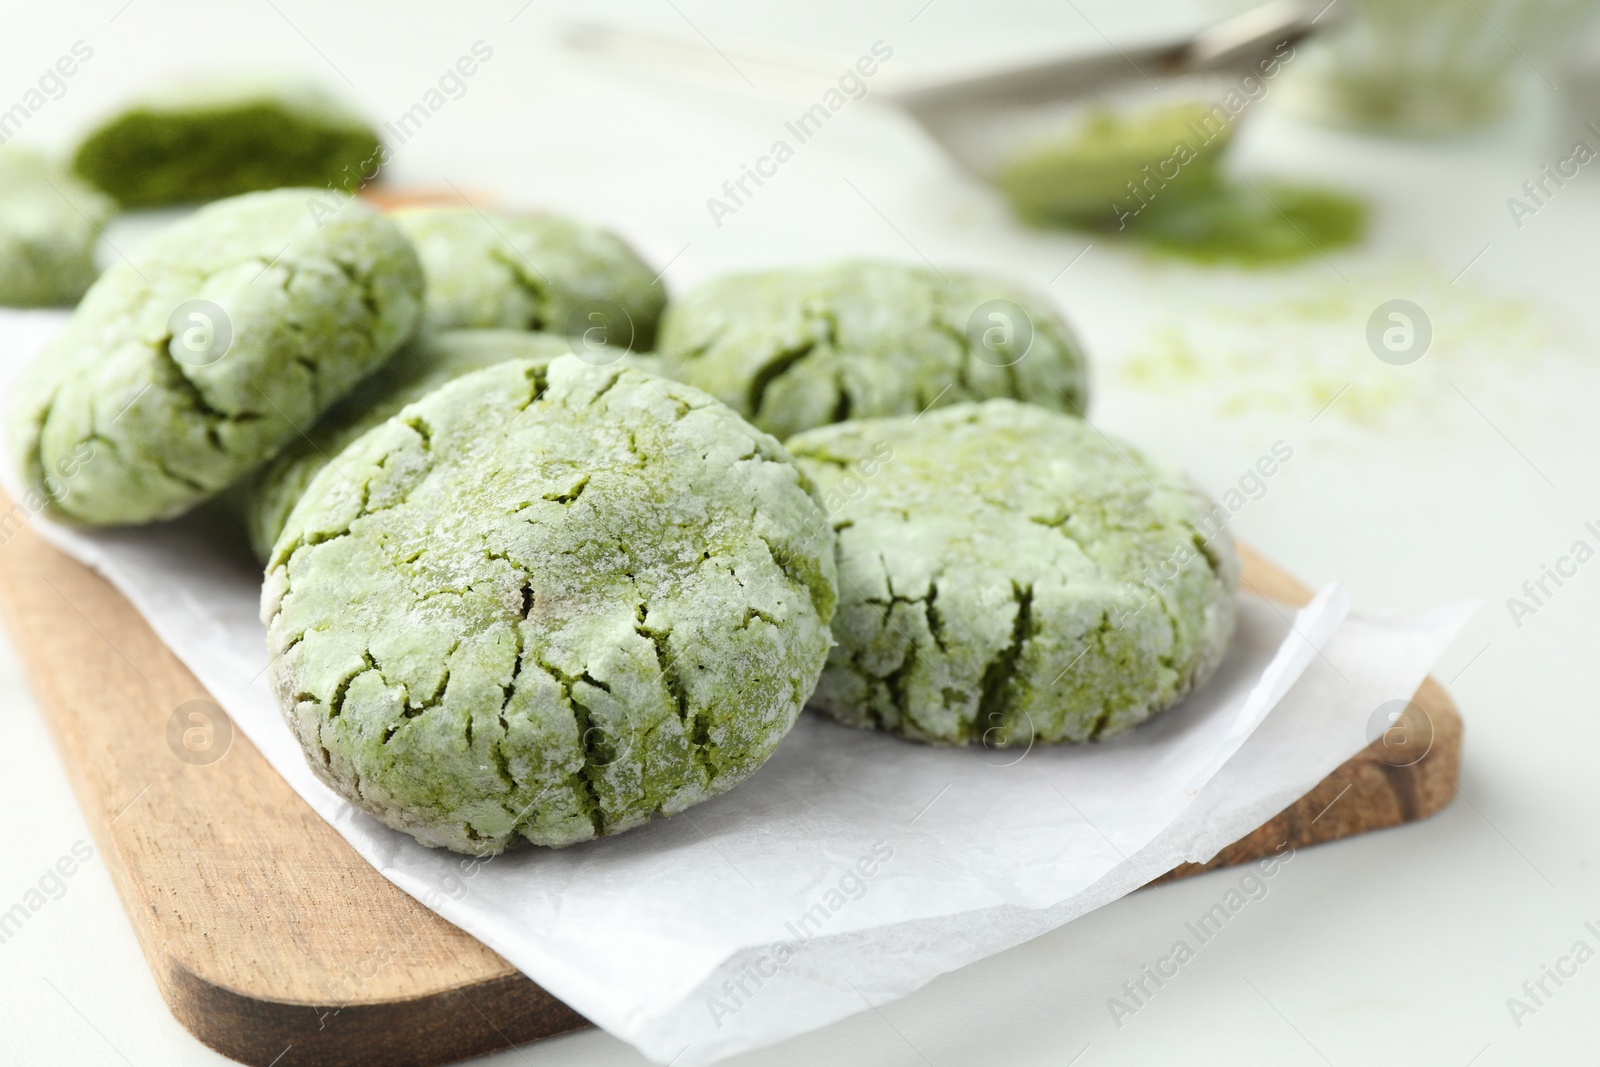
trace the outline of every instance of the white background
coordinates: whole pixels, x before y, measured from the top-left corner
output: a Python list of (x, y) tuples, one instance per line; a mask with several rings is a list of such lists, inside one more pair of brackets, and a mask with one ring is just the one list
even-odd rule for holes
[[(1019, 948), (937, 981), (915, 996), (739, 1062), (869, 1064), (1363, 1064), (1441, 1065), (1592, 1062), (1600, 962), (1591, 962), (1518, 1028), (1505, 1002), (1578, 940), (1600, 912), (1593, 858), (1599, 832), (1595, 654), (1600, 561), (1590, 563), (1518, 627), (1504, 602), (1570, 546), (1600, 514), (1595, 234), (1600, 234), (1600, 178), (1587, 169), (1518, 229), (1505, 203), (1542, 164), (1560, 159), (1599, 107), (1535, 83), (1528, 108), (1493, 132), (1425, 144), (1365, 138), (1303, 124), (1292, 112), (1291, 69), (1252, 112), (1235, 163), (1246, 174), (1307, 176), (1363, 192), (1376, 207), (1367, 246), (1271, 275), (1195, 270), (1096, 242), (1075, 264), (1086, 239), (1019, 229), (993, 194), (963, 178), (908, 123), (868, 102), (853, 104), (718, 229), (704, 201), (770, 146), (799, 105), (606, 76), (563, 60), (549, 44), (552, 27), (580, 14), (694, 32), (772, 36), (858, 55), (881, 38), (908, 69), (1077, 45), (1215, 15), (1216, 6), (902, 1), (762, 5), (686, 0), (567, 7), (540, 1), (365, 5), (256, 0), (227, 5), (112, 0), (78, 6), (7, 3), (0, 17), (0, 111), (80, 38), (95, 56), (24, 129), (25, 140), (58, 144), (132, 88), (162, 71), (268, 62), (301, 68), (351, 95), (377, 119), (396, 118), (479, 38), (495, 56), (395, 159), (394, 183), (498, 192), (503, 202), (636, 221), (697, 272), (859, 254), (1001, 269), (1051, 293), (1080, 329), (1095, 361), (1095, 420), (1110, 431), (1183, 461), (1212, 492), (1223, 492), (1277, 439), (1295, 455), (1236, 519), (1236, 532), (1313, 584), (1345, 580), (1359, 609), (1418, 608), (1480, 595), (1489, 603), (1440, 666), (1468, 721), (1462, 797), (1430, 822), (1303, 852), (1137, 1015), (1114, 1026), (1105, 1002), (1237, 882), (1225, 872), (1138, 894)], [(0, 1063), (156, 1065), (224, 1062), (175, 1024), (159, 996), (98, 857), (0, 951)], [(10, 906), (88, 830), (10, 651), (1, 659), (0, 906)], [(1380, 364), (1363, 339), (1370, 311), (1392, 297), (1420, 303), (1435, 325), (1432, 349), (1409, 368)], [(636, 1054), (592, 1031), (501, 1054), (494, 1064), (633, 1064)], [(1173, 352), (1192, 368), (1172, 379)]]

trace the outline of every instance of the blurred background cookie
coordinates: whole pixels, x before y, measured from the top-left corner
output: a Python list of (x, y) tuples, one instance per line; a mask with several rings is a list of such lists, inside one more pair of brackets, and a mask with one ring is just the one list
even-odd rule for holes
[(45, 156), (27, 149), (10, 145), (0, 148), (0, 307), (70, 306), (80, 298), (96, 277), (95, 246), (101, 230), (116, 208), (108, 198), (51, 163)]
[(74, 172), (130, 208), (201, 202), (254, 191), (293, 186), (316, 187), (350, 193), (375, 176), (384, 159), (380, 139), (371, 125), (337, 96), (316, 83), (297, 78), (262, 75), (191, 76), (154, 88), (98, 122), (79, 142), (71, 159)]

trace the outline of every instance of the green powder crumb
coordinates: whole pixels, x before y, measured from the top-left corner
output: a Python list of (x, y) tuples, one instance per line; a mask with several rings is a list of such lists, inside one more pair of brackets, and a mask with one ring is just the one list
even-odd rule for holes
[[(1239, 279), (1224, 274), (1188, 293), (1118, 365), (1117, 375), (1143, 392), (1180, 396), (1230, 419), (1260, 414), (1379, 429), (1432, 412), (1453, 410), (1461, 403), (1451, 383), (1473, 396), (1504, 374), (1532, 368), (1537, 352), (1552, 358), (1582, 351), (1577, 328), (1548, 307), (1452, 277), (1436, 266), (1414, 262), (1376, 272), (1350, 271), (1346, 282), (1319, 264), (1249, 283), (1250, 292), (1241, 292)], [(1430, 318), (1432, 341), (1422, 358), (1407, 366), (1392, 366), (1376, 358), (1366, 342), (1366, 325), (1375, 308), (1399, 295), (1416, 302)]]

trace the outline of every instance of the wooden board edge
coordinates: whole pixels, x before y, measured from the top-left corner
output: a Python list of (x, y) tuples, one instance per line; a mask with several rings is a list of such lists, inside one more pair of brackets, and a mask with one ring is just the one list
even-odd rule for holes
[[(1185, 863), (1146, 884), (1152, 887), (1222, 868), (1254, 862), (1288, 849), (1299, 849), (1428, 818), (1447, 806), (1456, 794), (1464, 726), (1456, 706), (1442, 686), (1430, 676), (1422, 683), (1400, 720), (1362, 751), (1339, 766), (1309, 792), (1205, 863)], [(1354, 830), (1340, 806), (1347, 800), (1364, 812), (1360, 827)]]
[(592, 1023), (518, 972), (425, 996), (373, 1004), (319, 1006), (272, 1001), (222, 988), (176, 965), (158, 982), (175, 1018), (205, 1046), (251, 1067), (432, 1067), (505, 1050), (534, 1041), (590, 1027)]
[[(1332, 771), (1308, 793), (1205, 863), (1185, 863), (1146, 884), (1152, 887), (1209, 871), (1261, 860), (1285, 848), (1297, 849), (1427, 818), (1446, 807), (1454, 797), (1458, 783), (1464, 725), (1456, 705), (1442, 684), (1431, 676), (1425, 678), (1398, 720), (1364, 749)], [(1241, 585), (1259, 595), (1296, 607), (1310, 603), (1314, 591), (1249, 546), (1239, 542), (1236, 547), (1245, 567)], [(1337, 805), (1352, 792), (1367, 814), (1358, 828)]]

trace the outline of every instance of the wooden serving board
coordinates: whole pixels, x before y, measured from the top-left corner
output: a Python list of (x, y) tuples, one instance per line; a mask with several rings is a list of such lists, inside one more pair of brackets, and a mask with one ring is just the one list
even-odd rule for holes
[[(176, 708), (210, 697), (122, 596), (102, 579), (12, 520), (0, 523), (0, 592), (9, 628), (151, 969), (175, 1017), (205, 1044), (245, 1064), (431, 1067), (584, 1027), (587, 1022), (470, 936), (441, 919), (385, 880), (297, 796), (241, 733), (215, 762), (186, 762)], [(1187, 865), (1156, 881), (1259, 858), (1287, 843), (1299, 847), (1426, 817), (1451, 801), (1459, 768), (1461, 719), (1444, 689), (1430, 679), (1418, 690), (1405, 746), (1377, 742), (1333, 772), (1315, 790), (1204, 866)], [(1287, 605), (1307, 602), (1310, 592), (1263, 558), (1246, 551), (1245, 584)], [(19, 516), (8, 501), (0, 494), (0, 516)]]

